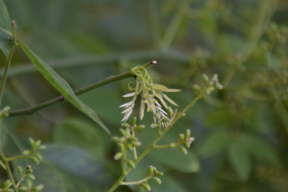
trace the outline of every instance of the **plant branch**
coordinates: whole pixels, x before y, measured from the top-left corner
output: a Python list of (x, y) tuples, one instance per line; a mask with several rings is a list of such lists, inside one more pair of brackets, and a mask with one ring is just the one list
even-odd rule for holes
[[(171, 118), (170, 122), (166, 128), (162, 131), (160, 135), (158, 135), (146, 150), (134, 161), (135, 165), (137, 165), (151, 150), (155, 148), (156, 144), (165, 133), (181, 118), (185, 112), (189, 109), (204, 95), (205, 91), (203, 91), (193, 100), (179, 113), (177, 114), (175, 110), (174, 116)], [(113, 192), (123, 181), (128, 174), (132, 169), (133, 168), (130, 168), (126, 170), (125, 174), (122, 174), (120, 177), (109, 190), (108, 192)], [(128, 183), (130, 182), (126, 182), (124, 183)]]
[[(12, 111), (8, 112), (9, 117), (21, 116), (26, 115), (31, 115), (38, 111), (49, 107), (65, 101), (65, 99), (62, 95), (58, 97), (51, 100), (35, 106), (23, 109)], [(132, 77), (135, 75), (130, 71), (114, 76), (111, 76), (103, 80), (96, 83), (83, 88), (78, 90), (74, 92), (76, 96), (77, 95), (80, 95), (103, 86), (114, 82), (128, 78)], [(149, 62), (145, 64), (142, 67), (149, 68), (154, 65), (152, 62)]]
[(137, 185), (142, 183), (150, 179), (151, 178), (153, 177), (151, 176), (149, 176), (141, 180), (132, 182), (121, 182), (120, 186), (121, 185)]

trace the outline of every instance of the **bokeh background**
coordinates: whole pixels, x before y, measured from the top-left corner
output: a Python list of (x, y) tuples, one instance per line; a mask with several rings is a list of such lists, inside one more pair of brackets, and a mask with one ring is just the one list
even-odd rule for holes
[[(155, 59), (159, 63), (149, 71), (155, 82), (163, 84), (171, 88), (180, 88), (182, 92), (168, 94), (179, 106), (179, 110), (183, 109), (195, 96), (193, 84), (204, 84), (200, 74), (205, 73), (210, 76), (217, 72), (224, 89), (206, 96), (191, 109), (186, 114), (165, 136), (160, 142), (166, 144), (176, 141), (179, 134), (190, 128), (195, 139), (186, 157), (177, 149), (153, 150), (129, 176), (127, 180), (134, 181), (147, 176), (147, 165), (153, 165), (164, 172), (161, 185), (151, 182), (152, 191), (179, 192), (256, 192), (288, 192), (288, 135), (287, 68), (288, 2), (284, 0), (150, 0), (143, 1), (123, 0), (49, 0), (44, 1), (26, 0), (4, 0), (11, 18), (17, 21), (17, 37), (28, 44), (30, 48), (53, 67), (76, 90), (101, 80), (109, 76), (128, 71), (133, 67)], [(40, 165), (34, 166), (36, 179), (34, 183), (44, 184), (44, 192), (89, 192), (106, 191), (121, 174), (121, 164), (112, 157), (118, 149), (107, 134), (93, 122), (69, 103), (62, 103), (29, 116), (11, 117), (4, 121), (5, 133), (3, 137), (5, 154), (9, 156), (18, 155), (23, 150), (29, 147), (28, 138), (41, 139), (48, 148), (42, 152), (44, 159)], [(11, 106), (12, 110), (26, 108), (51, 99), (59, 95), (55, 89), (47, 82), (30, 62), (21, 49), (17, 48), (13, 59), (5, 92), (3, 104)], [(80, 96), (83, 101), (95, 111), (111, 131), (113, 135), (119, 135), (121, 112), (118, 106), (127, 101), (122, 95), (128, 92), (127, 83), (132, 79), (111, 84)], [(147, 127), (139, 136), (143, 144), (139, 150), (143, 150), (156, 135), (155, 131), (149, 127), (152, 118), (148, 116), (142, 123)], [(143, 191), (137, 187), (129, 188), (121, 186), (115, 191)], [(32, 164), (29, 160), (14, 161), (13, 166)], [(4, 54), (0, 53), (0, 62), (3, 70), (5, 60)], [(8, 176), (1, 169), (0, 177), (3, 182)], [(138, 116), (137, 109), (133, 115)]]

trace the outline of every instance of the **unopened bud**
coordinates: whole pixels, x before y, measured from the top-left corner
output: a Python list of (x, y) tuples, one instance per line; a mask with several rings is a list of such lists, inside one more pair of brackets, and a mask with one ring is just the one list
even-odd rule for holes
[(25, 192), (29, 190), (29, 188), (25, 186), (21, 186), (20, 188), (19, 186), (19, 191), (21, 192)]
[(124, 150), (124, 144), (122, 143), (117, 143), (117, 144), (119, 148), (123, 153)]
[(137, 117), (134, 117), (132, 120), (132, 126), (134, 126), (135, 125), (137, 121)]
[(223, 85), (218, 82), (216, 84), (216, 88), (219, 89), (223, 89)]
[(161, 179), (157, 177), (154, 177), (153, 179), (156, 183), (161, 184)]
[(185, 138), (184, 134), (180, 133), (182, 134), (179, 134), (179, 138), (182, 142)]
[(137, 141), (134, 141), (131, 143), (133, 147), (137, 147), (141, 146), (141, 142)]
[(177, 146), (176, 143), (170, 143), (170, 147), (173, 148), (175, 148)]
[(35, 180), (35, 176), (31, 174), (27, 174), (26, 176), (28, 179)]
[(186, 148), (182, 146), (178, 146), (178, 147), (183, 154), (187, 155), (188, 153), (188, 152)]
[(38, 159), (35, 157), (33, 156), (28, 158), (36, 164), (39, 164), (40, 163)]
[(115, 136), (111, 138), (112, 141), (117, 143), (118, 142), (120, 141), (120, 138)]
[(136, 131), (140, 131), (144, 129), (145, 127), (145, 125), (138, 125), (135, 129)]
[(131, 151), (133, 151), (133, 147), (132, 144), (128, 144), (126, 145), (128, 150)]
[(135, 169), (135, 163), (132, 161), (131, 160), (127, 160), (127, 163), (130, 168)]
[(23, 173), (23, 168), (20, 166), (18, 166), (17, 169), (18, 174), (21, 176), (22, 176), (24, 172)]
[(42, 161), (43, 158), (41, 154), (36, 152), (35, 154), (34, 152), (34, 156), (40, 161)]
[(205, 82), (208, 83), (209, 81), (209, 77), (205, 74), (202, 75), (202, 76)]
[(115, 154), (114, 159), (115, 160), (119, 160), (123, 155), (123, 153), (121, 152), (119, 152)]
[(186, 142), (184, 143), (186, 147), (186, 148), (190, 148), (191, 142), (187, 141), (184, 141)]
[(157, 171), (155, 172), (155, 176), (163, 176), (163, 172)]
[(131, 127), (129, 123), (122, 123), (121, 126), (125, 128), (130, 128)]
[(152, 128), (156, 128), (159, 127), (159, 124), (157, 123), (153, 123), (149, 126)]
[(148, 169), (148, 176), (149, 176), (153, 175), (154, 171), (154, 167), (153, 166), (149, 166)]
[(141, 185), (145, 190), (150, 191), (151, 191), (151, 187), (146, 183), (142, 183)]
[(193, 88), (197, 91), (201, 91), (201, 87), (198, 85), (194, 85)]
[(12, 184), (10, 180), (6, 180), (3, 184), (2, 187), (3, 189), (7, 188)]
[(190, 129), (187, 129), (185, 133), (185, 137), (188, 138), (190, 137), (191, 133)]
[(40, 191), (45, 187), (43, 185), (39, 185), (35, 187), (34, 187), (36, 191)]

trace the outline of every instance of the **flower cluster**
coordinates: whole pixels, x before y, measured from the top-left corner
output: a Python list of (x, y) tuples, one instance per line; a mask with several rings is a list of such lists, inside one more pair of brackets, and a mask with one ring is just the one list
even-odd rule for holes
[(129, 82), (128, 86), (130, 93), (123, 95), (123, 97), (132, 97), (132, 100), (120, 106), (125, 108), (123, 112), (124, 116), (122, 120), (124, 122), (128, 120), (133, 111), (134, 106), (138, 95), (141, 95), (140, 113), (139, 115), (141, 120), (143, 119), (144, 115), (145, 108), (147, 108), (147, 112), (152, 112), (154, 115), (154, 121), (165, 119), (169, 119), (167, 112), (161, 107), (164, 106), (166, 110), (169, 107), (166, 102), (167, 101), (173, 105), (178, 106), (178, 105), (164, 93), (169, 92), (179, 92), (179, 89), (170, 89), (160, 84), (154, 84), (151, 75), (150, 77), (145, 68), (141, 66), (139, 66), (131, 69), (132, 73), (136, 76), (136, 83)]
[[(205, 91), (208, 95), (209, 94), (213, 91), (215, 90), (215, 88), (219, 89), (223, 89), (223, 85), (219, 83), (218, 75), (216, 74), (213, 75), (210, 81), (209, 77), (205, 74), (203, 74), (202, 77), (205, 82), (206, 86)], [(198, 85), (194, 85), (194, 89), (197, 91), (201, 92), (202, 90), (202, 88)]]

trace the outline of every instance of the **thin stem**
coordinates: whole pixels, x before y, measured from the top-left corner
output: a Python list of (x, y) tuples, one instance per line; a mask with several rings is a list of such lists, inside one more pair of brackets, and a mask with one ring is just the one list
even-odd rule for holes
[[(63, 96), (61, 96), (48, 101), (47, 101), (41, 104), (37, 105), (36, 106), (18, 110), (8, 112), (9, 117), (21, 116), (26, 115), (31, 115), (40, 110), (44, 109), (62, 102), (66, 100), (65, 99)], [(132, 77), (134, 76), (132, 72), (130, 71), (115, 76), (111, 76), (103, 80), (91, 85), (78, 90), (74, 92), (76, 95), (80, 95), (103, 86), (117, 81)], [(149, 68), (154, 65), (149, 62), (145, 64), (142, 67)]]
[(149, 176), (141, 180), (132, 182), (121, 182), (120, 186), (121, 185), (137, 185), (142, 183), (150, 179), (151, 178), (153, 177), (151, 176)]
[(19, 187), (23, 179), (25, 178), (26, 174), (23, 174), (23, 175), (19, 180), (16, 186)]
[[(176, 112), (175, 112), (173, 117), (172, 117), (170, 122), (166, 128), (162, 131), (160, 135), (158, 135), (146, 150), (134, 161), (135, 165), (137, 165), (151, 150), (155, 148), (156, 144), (163, 135), (181, 118), (186, 111), (190, 108), (204, 95), (205, 91), (203, 91), (183, 109), (180, 113), (176, 114)], [(109, 190), (108, 192), (113, 192), (123, 181), (128, 174), (132, 169), (133, 168), (130, 168), (126, 170), (125, 174), (122, 174), (121, 176), (114, 184)], [(129, 182), (124, 182), (127, 183)]]
[[(137, 152), (136, 147), (133, 147), (134, 159), (135, 161), (137, 158)], [(135, 128), (133, 125), (131, 129), (132, 133), (132, 136), (135, 137)]]
[(126, 141), (124, 145), (123, 158), (123, 173), (122, 171), (123, 175), (126, 175), (126, 162), (127, 158), (126, 160), (127, 150), (127, 146), (126, 148), (127, 144)]
[(24, 158), (29, 157), (29, 155), (21, 155), (19, 156), (12, 157), (10, 158), (6, 158), (6, 161), (9, 161), (7, 162), (11, 161)]
[(171, 146), (169, 145), (155, 145), (154, 148), (171, 148)]

